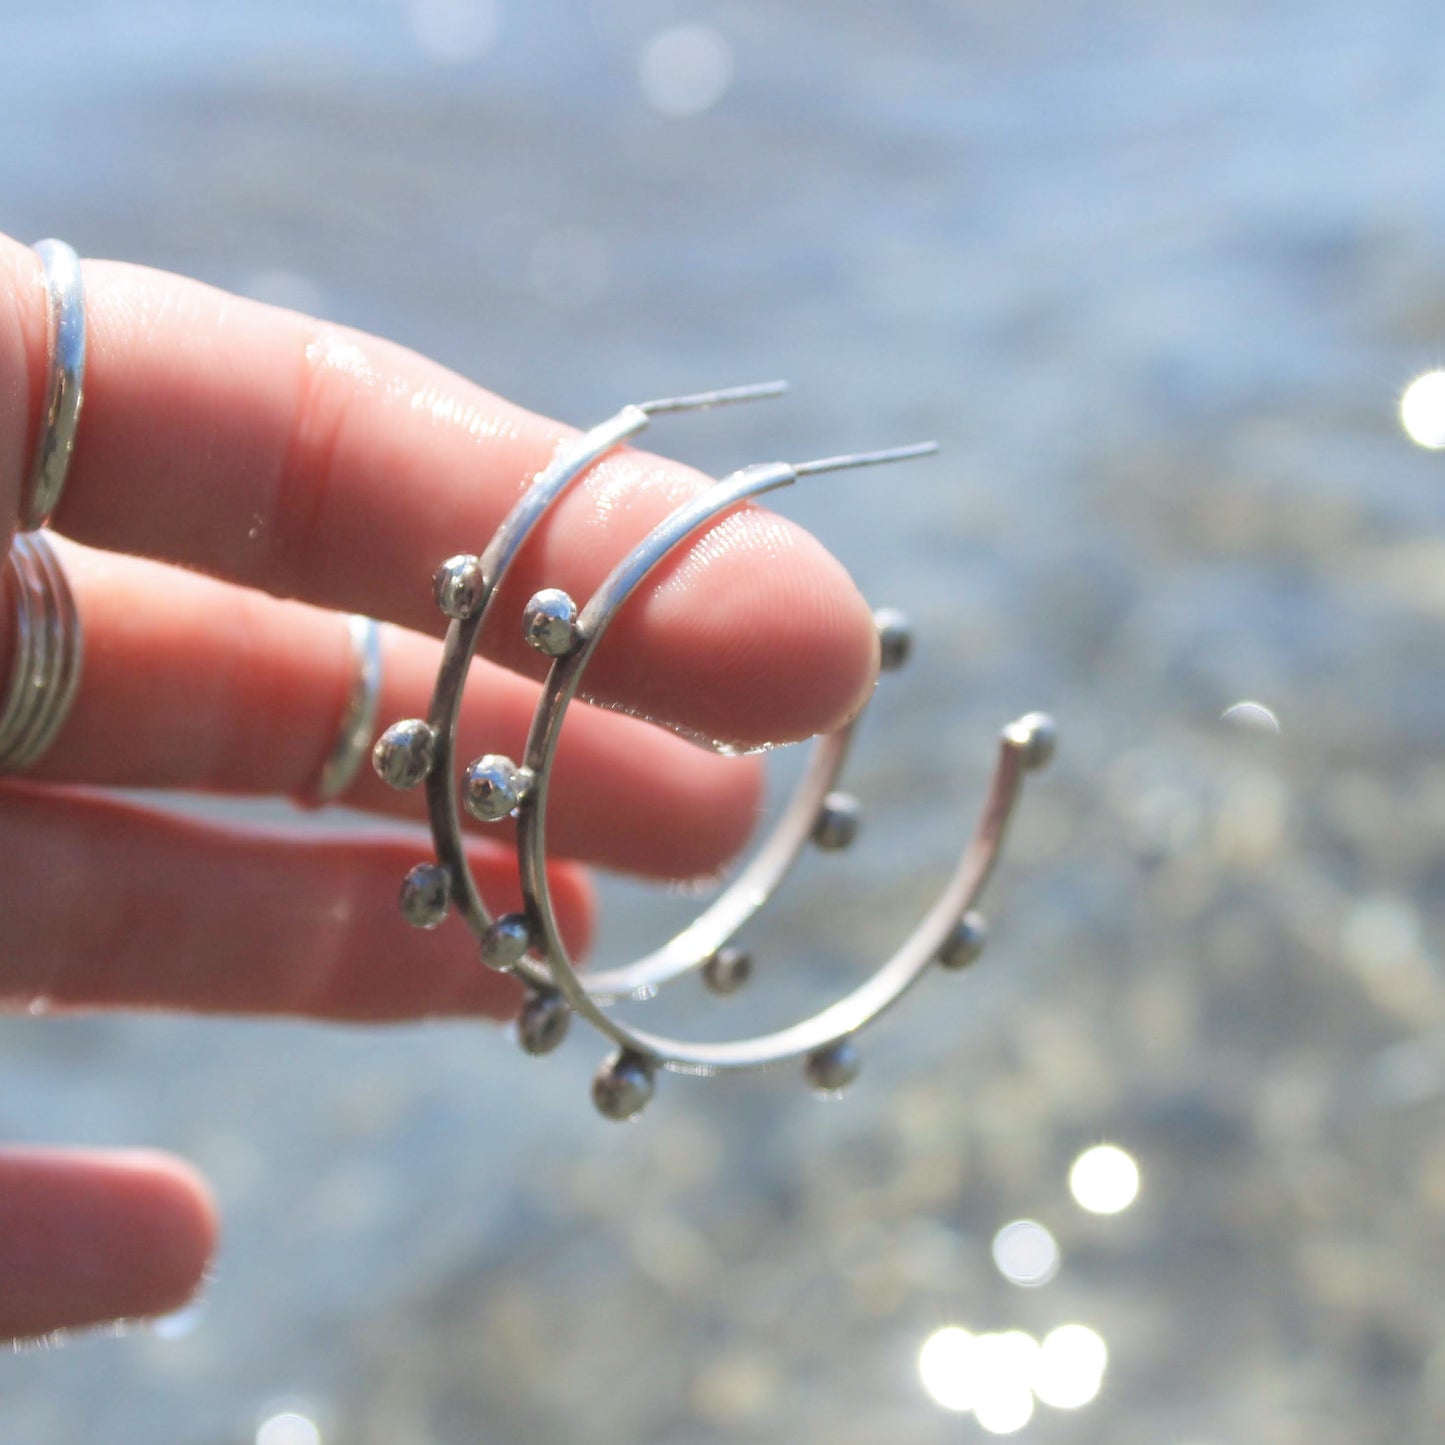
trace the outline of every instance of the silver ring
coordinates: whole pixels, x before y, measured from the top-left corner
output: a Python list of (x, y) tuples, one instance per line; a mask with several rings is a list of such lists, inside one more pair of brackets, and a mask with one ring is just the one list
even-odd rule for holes
[(382, 671), (379, 624), (373, 619), (362, 615), (349, 615), (347, 619), (349, 640), (353, 661), (352, 683), (331, 750), (309, 800), (319, 805), (335, 800), (350, 786), (371, 746), (380, 695)]
[(35, 762), (50, 746), (68, 717), (79, 687), (83, 650), (82, 626), (66, 576), (46, 532), (17, 534), (3, 565), (3, 582), (15, 621), (13, 658), (8, 688), (0, 712), (0, 771), (17, 771)]
[(70, 464), (82, 402), (86, 346), (86, 330), (83, 285), (80, 262), (76, 252), (64, 242), (48, 238), (34, 245), (42, 262), (48, 299), (49, 356), (44, 419), (22, 504), (20, 530), (33, 531), (45, 525), (59, 503)]

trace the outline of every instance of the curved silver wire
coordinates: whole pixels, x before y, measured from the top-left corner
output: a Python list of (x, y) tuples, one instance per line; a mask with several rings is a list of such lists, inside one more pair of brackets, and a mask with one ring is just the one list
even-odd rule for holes
[(576, 695), (589, 660), (622, 605), (659, 562), (703, 525), (744, 499), (787, 485), (803, 475), (929, 454), (935, 447), (927, 445), (795, 465), (779, 463), (744, 468), (673, 512), (620, 562), (577, 617), (575, 650), (553, 662), (533, 722), (523, 763), (533, 780), (518, 809), (518, 856), (531, 944), (547, 965), (549, 979), (570, 1006), (647, 1070), (656, 1065), (678, 1072), (708, 1073), (762, 1067), (810, 1055), (843, 1041), (902, 997), (943, 950), (987, 880), (998, 855), (1024, 767), (1039, 759), (1046, 720), (1030, 717), (1006, 728), (982, 818), (948, 886), (901, 948), (863, 984), (841, 1000), (801, 1023), (771, 1034), (723, 1043), (699, 1044), (634, 1029), (604, 1011), (574, 967), (556, 925), (546, 874), (546, 815), (551, 771), (567, 707)]
[[(994, 771), (979, 822), (948, 883), (923, 918), (899, 949), (853, 992), (801, 1022), (769, 1034), (716, 1043), (693, 1043), (622, 1025), (616, 1015), (597, 1009), (562, 953), (555, 953), (556, 927), (549, 927), (550, 900), (537, 893), (537, 920), (543, 932), (554, 979), (569, 1005), (622, 1048), (672, 1072), (704, 1075), (769, 1067), (814, 1055), (850, 1037), (896, 1004), (931, 967), (979, 896), (999, 856), (1032, 743), (1029, 720), (1021, 719), (1004, 730)], [(532, 893), (533, 877), (523, 856), (524, 892)]]
[(41, 258), (48, 301), (49, 355), (42, 429), (24, 495), (19, 529), (30, 532), (44, 526), (57, 506), (65, 484), (82, 403), (86, 344), (84, 293), (80, 261), (75, 251), (63, 241), (48, 239), (36, 243), (34, 248)]
[(474, 609), (450, 622), (444, 643), (442, 661), (426, 721), (434, 751), (425, 775), (427, 808), (439, 866), (444, 872), (448, 897), (484, 948), (495, 921), (480, 895), (465, 853), (459, 810), (455, 740), (467, 673), (492, 600), (525, 541), (546, 511), (577, 478), (612, 450), (647, 428), (653, 416), (779, 396), (786, 390), (786, 383), (772, 382), (632, 404), (562, 447), (513, 507), (479, 558), (480, 592)]
[[(627, 965), (588, 973), (584, 984), (591, 1000), (598, 1005), (653, 996), (663, 984), (706, 965), (772, 897), (813, 835), (829, 793), (841, 773), (860, 714), (842, 728), (816, 741), (806, 770), (771, 831), (742, 872), (700, 916), (655, 952)], [(936, 448), (929, 443), (923, 447), (816, 462), (790, 469), (790, 478), (814, 470), (867, 465), (880, 461), (927, 454)], [(548, 962), (521, 956), (510, 969), (538, 993), (558, 991)], [(703, 506), (703, 521), (711, 518), (718, 508), (707, 504), (716, 486), (680, 510)], [(576, 622), (576, 639), (587, 638), (586, 614)], [(535, 782), (535, 771), (528, 760), (522, 767), (531, 787)], [(667, 525), (666, 521), (636, 549), (641, 551)], [(530, 811), (519, 803), (519, 822)], [(665, 550), (635, 580), (665, 555)]]

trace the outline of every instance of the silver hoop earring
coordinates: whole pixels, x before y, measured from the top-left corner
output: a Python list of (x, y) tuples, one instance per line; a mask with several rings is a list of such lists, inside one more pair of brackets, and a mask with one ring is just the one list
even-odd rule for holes
[[(812, 1017), (773, 1033), (713, 1045), (666, 1037), (624, 1025), (605, 1006), (620, 999), (650, 997), (662, 984), (696, 970), (719, 992), (729, 992), (748, 975), (747, 959), (730, 942), (771, 897), (810, 838), (824, 848), (847, 846), (856, 828), (856, 804), (831, 790), (847, 754), (852, 725), (817, 743), (807, 771), (769, 837), (732, 886), (663, 949), (624, 967), (579, 976), (559, 934), (547, 880), (546, 817), (551, 773), (565, 715), (593, 653), (619, 610), (662, 559), (730, 507), (806, 476), (921, 457), (937, 451), (932, 443), (795, 464), (775, 463), (743, 468), (675, 510), (623, 559), (580, 610), (566, 593), (545, 588), (527, 603), (521, 623), (527, 640), (552, 659), (520, 766), (495, 754), (476, 759), (457, 780), (453, 741), (463, 681), (488, 600), (522, 539), (569, 482), (650, 414), (645, 408), (627, 408), (568, 449), (536, 479), (480, 558), (453, 558), (437, 573), (437, 603), (453, 618), (429, 718), (395, 724), (376, 745), (376, 770), (396, 787), (426, 783), (437, 860), (414, 867), (402, 886), (401, 910), (417, 926), (436, 927), (453, 901), (478, 940), (485, 965), (515, 974), (528, 989), (517, 1031), (524, 1050), (541, 1054), (557, 1046), (575, 1012), (617, 1046), (593, 1080), (593, 1103), (606, 1118), (630, 1119), (650, 1101), (658, 1070), (709, 1075), (800, 1060), (808, 1083), (830, 1093), (850, 1084), (859, 1066), (853, 1036), (902, 997), (934, 963), (957, 970), (980, 955), (987, 929), (973, 907), (998, 857), (1024, 772), (1044, 766), (1055, 747), (1053, 723), (1034, 713), (1006, 727), (982, 816), (946, 887), (904, 944), (862, 985)], [(482, 822), (515, 815), (524, 911), (493, 920), (477, 895), (461, 846), (457, 797)], [(896, 669), (907, 656), (910, 635), (899, 613), (877, 614), (884, 667)], [(737, 401), (778, 392), (777, 385), (710, 395)], [(697, 398), (651, 406), (676, 410)]]

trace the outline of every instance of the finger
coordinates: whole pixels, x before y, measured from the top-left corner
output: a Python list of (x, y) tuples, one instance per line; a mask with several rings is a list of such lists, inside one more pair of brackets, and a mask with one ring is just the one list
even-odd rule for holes
[[(60, 531), (98, 546), (178, 561), (267, 591), (436, 631), (427, 582), (438, 561), (461, 550), (479, 550), (567, 432), (396, 346), (139, 268), (95, 262), (84, 268), (89, 332), (85, 400), (70, 478), (55, 519)], [(716, 523), (659, 570), (656, 587), (627, 611), (587, 678), (599, 699), (713, 739), (745, 744), (793, 739), (834, 728), (862, 706), (877, 670), (877, 643), (868, 608), (839, 565), (800, 528), (747, 506)], [(509, 624), (492, 630), (486, 646), (505, 664), (537, 671), (515, 623), (523, 599), (541, 585), (562, 587), (584, 600), (627, 549), (706, 480), (688, 469), (637, 452), (602, 463), (555, 507), (503, 600)], [(7, 242), (0, 245), (0, 317), (15, 318), (0, 330), (0, 471), (14, 476), (35, 435), (46, 348), (45, 311), (34, 254)]]
[(205, 1184), (187, 1167), (167, 1156), (143, 1151), (98, 1152), (54, 1149), (6, 1149), (0, 1157), (0, 1339), (24, 1339), (111, 1321), (160, 1315), (179, 1308), (196, 1292), (215, 1246), (217, 1228), (214, 1206)]
[[(291, 1014), (339, 1020), (380, 1021), (447, 1015), (514, 1015), (521, 995), (513, 979), (484, 970), (462, 923), (453, 917), (434, 932), (417, 932), (397, 912), (397, 895), (402, 875), (431, 851), (415, 831), (340, 836), (218, 824), (158, 811), (98, 794), (11, 783), (0, 788), (0, 968), (0, 1002), (53, 1008), (131, 1006), (247, 1014)], [(483, 840), (469, 851), (482, 895), (498, 913), (519, 907), (520, 895), (511, 851)], [(574, 867), (558, 864), (551, 875), (561, 890), (563, 927), (573, 947), (586, 948), (593, 909), (585, 877)]]
[[(56, 744), (27, 775), (36, 779), (110, 786), (165, 787), (305, 796), (312, 790), (334, 739), (356, 663), (340, 616), (154, 562), (62, 544), (63, 558), (86, 630), (86, 662), (77, 703)], [(757, 759), (721, 758), (638, 721), (589, 707), (571, 715), (554, 776), (555, 805), (549, 818), (557, 854), (656, 877), (691, 878), (715, 871), (742, 846), (757, 816), (761, 774)], [(485, 661), (474, 665), (458, 739), (463, 759), (494, 751), (520, 758), (536, 699), (537, 685)], [(383, 687), (378, 724), (425, 713), (441, 654), (437, 642), (389, 627), (383, 631)], [(345, 800), (353, 806), (416, 819), (424, 814), (423, 798), (385, 787), (365, 763)], [(509, 837), (511, 825), (500, 825), (489, 837)], [(9, 674), (0, 649), (0, 678)]]

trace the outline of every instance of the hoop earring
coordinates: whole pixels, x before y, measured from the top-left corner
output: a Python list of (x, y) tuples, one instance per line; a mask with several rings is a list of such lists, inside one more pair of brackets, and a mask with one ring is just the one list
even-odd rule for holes
[[(932, 443), (795, 464), (775, 463), (743, 468), (671, 512), (615, 568), (580, 611), (566, 593), (544, 588), (524, 608), (523, 631), (534, 647), (554, 659), (537, 705), (522, 764), (489, 754), (468, 765), (461, 788), (454, 787), (454, 735), (464, 679), (487, 602), (529, 530), (572, 479), (651, 416), (646, 407), (627, 408), (564, 451), (524, 495), (480, 558), (453, 558), (437, 572), (437, 602), (452, 619), (430, 716), (393, 725), (376, 746), (377, 771), (396, 787), (426, 782), (437, 860), (413, 868), (402, 885), (401, 910), (417, 926), (436, 927), (453, 900), (480, 944), (484, 964), (517, 975), (528, 988), (517, 1031), (524, 1050), (542, 1054), (557, 1046), (576, 1012), (618, 1047), (593, 1078), (593, 1103), (606, 1118), (630, 1119), (651, 1099), (658, 1069), (707, 1075), (803, 1059), (805, 1077), (818, 1090), (845, 1088), (859, 1068), (852, 1036), (900, 999), (934, 962), (959, 969), (979, 956), (987, 931), (973, 906), (996, 862), (1025, 771), (1044, 766), (1054, 750), (1054, 724), (1042, 714), (1031, 714), (1006, 727), (980, 822), (944, 890), (900, 949), (846, 997), (788, 1029), (723, 1044), (696, 1044), (631, 1028), (603, 1010), (609, 1001), (650, 996), (665, 982), (699, 969), (718, 991), (730, 991), (748, 971), (726, 946), (776, 890), (810, 837), (825, 846), (846, 846), (855, 830), (855, 805), (830, 791), (846, 756), (853, 724), (817, 742), (808, 770), (764, 845), (730, 888), (665, 947), (621, 968), (579, 977), (558, 931), (546, 875), (546, 815), (550, 778), (563, 720), (592, 654), (621, 607), (663, 558), (728, 508), (813, 474), (921, 457), (937, 451)], [(483, 822), (514, 815), (525, 911), (493, 920), (478, 896), (461, 847), (457, 792)], [(907, 628), (897, 614), (878, 614), (885, 665), (900, 666), (909, 648)], [(705, 395), (739, 400), (778, 393), (776, 385)], [(677, 411), (698, 398), (647, 405)]]

